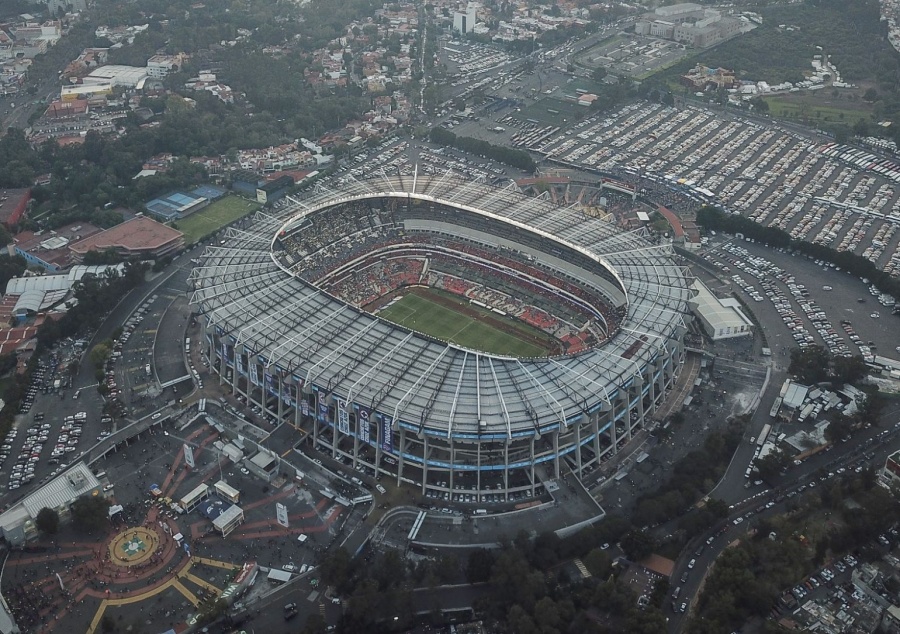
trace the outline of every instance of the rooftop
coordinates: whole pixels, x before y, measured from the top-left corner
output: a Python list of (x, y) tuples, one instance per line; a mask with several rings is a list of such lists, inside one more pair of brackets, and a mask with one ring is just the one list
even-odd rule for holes
[(183, 233), (145, 216), (139, 216), (70, 245), (70, 251), (82, 255), (92, 250), (105, 250), (111, 248), (119, 250), (136, 251), (146, 251), (159, 248), (183, 237)]
[(0, 189), (0, 223), (16, 222), (19, 218), (13, 218), (21, 204), (26, 203), (30, 197), (30, 189), (25, 188), (23, 189)]
[(690, 301), (716, 331), (723, 330), (729, 327), (733, 331), (741, 326), (752, 327), (752, 322), (744, 315), (739, 306), (735, 306), (732, 302), (718, 298), (697, 278), (692, 287), (698, 294)]
[(12, 507), (0, 516), (0, 526), (5, 528), (14, 526), (26, 520), (35, 518), (40, 510), (45, 507), (55, 509), (70, 503), (100, 486), (100, 482), (83, 462), (79, 462), (62, 474), (53, 479)]
[(130, 87), (138, 86), (148, 77), (147, 68), (122, 65), (106, 65), (95, 69), (83, 79), (85, 84), (102, 82), (104, 80), (109, 80), (115, 85), (132, 86)]

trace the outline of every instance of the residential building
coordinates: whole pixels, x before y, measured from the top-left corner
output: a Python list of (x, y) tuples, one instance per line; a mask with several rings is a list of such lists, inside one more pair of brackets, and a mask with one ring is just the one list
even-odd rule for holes
[(459, 33), (464, 35), (473, 32), (476, 24), (478, 6), (477, 3), (469, 2), (466, 7), (465, 11), (458, 11), (453, 13), (453, 29)]
[(160, 79), (172, 72), (178, 72), (184, 65), (187, 57), (183, 54), (175, 55), (155, 55), (149, 58), (147, 62), (146, 72), (149, 77)]

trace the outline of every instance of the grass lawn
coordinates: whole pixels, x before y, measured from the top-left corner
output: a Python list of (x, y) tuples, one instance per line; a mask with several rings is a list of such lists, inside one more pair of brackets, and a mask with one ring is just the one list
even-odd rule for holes
[[(408, 293), (399, 300), (379, 312), (378, 316), (390, 321), (444, 341), (448, 341), (467, 348), (479, 350), (495, 354), (522, 357), (546, 356), (547, 350), (538, 346), (432, 301), (428, 297), (430, 291), (416, 288), (415, 293)], [(530, 327), (510, 319), (511, 324), (518, 329)], [(534, 329), (535, 333), (545, 334)]]
[(764, 99), (769, 104), (770, 116), (798, 121), (840, 123), (850, 126), (854, 125), (859, 119), (870, 119), (871, 105), (860, 102), (855, 104), (848, 101), (840, 105), (822, 95), (826, 89), (813, 95), (786, 95)]
[(204, 209), (174, 223), (178, 230), (182, 231), (185, 236), (185, 243), (189, 245), (194, 243), (234, 221), (254, 211), (260, 207), (259, 203), (245, 199), (235, 195), (231, 195), (214, 202)]

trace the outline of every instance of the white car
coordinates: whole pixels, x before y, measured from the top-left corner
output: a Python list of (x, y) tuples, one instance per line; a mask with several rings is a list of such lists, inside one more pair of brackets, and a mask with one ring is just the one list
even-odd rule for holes
[(282, 566), (282, 569), (287, 572), (296, 573), (299, 569), (296, 565), (292, 563), (289, 563)]

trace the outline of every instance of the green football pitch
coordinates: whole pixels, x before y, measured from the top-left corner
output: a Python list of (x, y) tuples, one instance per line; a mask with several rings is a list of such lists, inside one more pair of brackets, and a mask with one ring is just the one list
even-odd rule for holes
[[(468, 348), (505, 356), (526, 357), (546, 356), (549, 350), (546, 349), (437, 303), (427, 297), (433, 290), (415, 289), (378, 313), (379, 317), (444, 341), (450, 342)], [(518, 330), (529, 333), (548, 340), (549, 335), (519, 322), (509, 320), (511, 326)], [(488, 315), (487, 311), (479, 311)]]
[(260, 207), (259, 203), (236, 196), (230, 195), (214, 202), (207, 207), (175, 222), (175, 226), (185, 234), (185, 243), (190, 245), (236, 220), (254, 211)]

